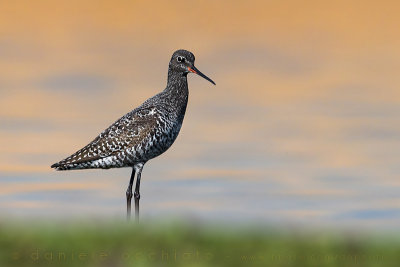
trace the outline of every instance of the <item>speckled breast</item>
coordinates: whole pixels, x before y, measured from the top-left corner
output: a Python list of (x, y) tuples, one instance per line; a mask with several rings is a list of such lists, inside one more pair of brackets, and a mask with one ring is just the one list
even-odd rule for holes
[(136, 148), (136, 152), (139, 156), (139, 160), (147, 161), (153, 158), (158, 156), (163, 153), (170, 148), (176, 139), (181, 129), (182, 123), (177, 123), (173, 124), (169, 127), (156, 129), (153, 133), (148, 135), (146, 139), (143, 141), (141, 145)]

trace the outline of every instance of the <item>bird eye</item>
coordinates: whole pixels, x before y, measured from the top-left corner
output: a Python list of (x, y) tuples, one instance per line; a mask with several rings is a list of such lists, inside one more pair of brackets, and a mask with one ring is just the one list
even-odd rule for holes
[(181, 56), (178, 56), (177, 59), (178, 62), (185, 62), (185, 58)]

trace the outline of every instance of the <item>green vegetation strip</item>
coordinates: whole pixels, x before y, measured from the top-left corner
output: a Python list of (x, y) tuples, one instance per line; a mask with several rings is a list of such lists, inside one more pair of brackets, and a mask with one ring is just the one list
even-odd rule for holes
[(400, 266), (400, 241), (395, 236), (387, 237), (338, 232), (279, 230), (263, 227), (233, 227), (185, 224), (181, 223), (156, 224), (142, 223), (138, 226), (134, 223), (108, 223), (92, 221), (94, 222), (53, 223), (49, 224), (39, 223), (0, 223), (0, 266), (194, 266), (359, 266)]

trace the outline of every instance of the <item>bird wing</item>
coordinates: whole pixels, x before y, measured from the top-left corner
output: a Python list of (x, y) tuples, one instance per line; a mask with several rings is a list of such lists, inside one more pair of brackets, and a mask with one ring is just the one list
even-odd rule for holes
[(67, 164), (76, 164), (88, 162), (111, 156), (135, 146), (143, 140), (157, 125), (157, 120), (159, 112), (155, 106), (148, 106), (146, 107), (140, 107), (126, 114), (97, 136), (94, 140), (84, 147), (65, 159), (51, 166), (52, 167), (58, 167)]

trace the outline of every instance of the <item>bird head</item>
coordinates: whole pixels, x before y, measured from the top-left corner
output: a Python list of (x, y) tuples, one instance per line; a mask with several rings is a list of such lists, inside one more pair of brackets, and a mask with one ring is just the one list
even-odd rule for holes
[(173, 53), (173, 54), (169, 64), (170, 69), (174, 70), (175, 71), (180, 72), (186, 75), (189, 73), (194, 73), (202, 77), (215, 85), (215, 82), (213, 81), (197, 69), (194, 65), (195, 58), (193, 54), (190, 52), (186, 50), (178, 50)]

